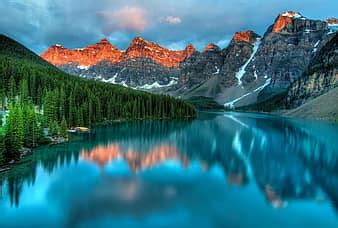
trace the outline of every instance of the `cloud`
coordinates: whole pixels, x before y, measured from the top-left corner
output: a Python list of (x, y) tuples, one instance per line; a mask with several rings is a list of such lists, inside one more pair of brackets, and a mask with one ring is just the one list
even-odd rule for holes
[(122, 49), (127, 48), (134, 36), (141, 36), (167, 47), (172, 47), (176, 49), (183, 48), (190, 42), (201, 51), (208, 43), (212, 42), (225, 47), (236, 31), (246, 30), (250, 29), (262, 35), (273, 22), (279, 13), (288, 10), (298, 11), (308, 18), (323, 19), (337, 14), (338, 1), (328, 0), (297, 0), (293, 1), (275, 0), (273, 5), (269, 0), (175, 0), (168, 1), (151, 0), (52, 0), (0, 0), (0, 32), (16, 39), (35, 51), (40, 53), (51, 44), (60, 43), (69, 48), (76, 48), (97, 42), (106, 35), (113, 44)]
[(168, 16), (164, 18), (163, 17), (162, 21), (172, 25), (176, 25), (181, 23), (182, 21), (180, 17), (176, 16)]
[(138, 32), (143, 31), (147, 28), (148, 24), (147, 11), (141, 8), (137, 7), (132, 7), (126, 6), (122, 8), (114, 11), (102, 11), (98, 12), (98, 16), (102, 19), (103, 27), (103, 31), (106, 36), (117, 30), (131, 31), (134, 32), (134, 31)]

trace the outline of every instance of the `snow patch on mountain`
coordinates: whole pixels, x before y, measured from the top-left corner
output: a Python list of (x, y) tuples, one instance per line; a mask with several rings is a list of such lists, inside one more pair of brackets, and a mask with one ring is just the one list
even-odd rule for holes
[(317, 52), (318, 48), (317, 48), (320, 42), (320, 40), (319, 40), (315, 43), (314, 48), (312, 52)]
[(117, 82), (116, 80), (118, 76), (118, 73), (116, 73), (112, 78), (106, 79), (99, 77), (95, 78), (103, 82), (119, 85), (123, 85), (122, 86), (134, 89), (147, 90), (149, 90), (159, 88), (169, 87), (178, 83), (178, 78), (174, 77), (171, 77), (171, 79), (169, 83), (163, 85), (156, 81), (151, 84), (145, 84), (141, 86), (139, 86), (133, 87), (128, 85), (126, 79), (125, 81)]
[(257, 39), (257, 40), (254, 44), (253, 50), (251, 55), (249, 59), (247, 61), (240, 69), (236, 74), (236, 76), (235, 76), (238, 80), (238, 85), (242, 85), (242, 83), (241, 79), (244, 75), (246, 72), (246, 68), (248, 65), (252, 60), (257, 52), (259, 48), (260, 43), (261, 43), (260, 39)]
[(162, 88), (171, 86), (177, 84), (177, 79), (172, 78), (172, 79), (168, 84), (162, 85), (157, 82), (157, 81), (151, 84), (146, 84), (142, 86), (138, 86), (134, 89), (140, 89), (149, 90), (158, 88)]
[(258, 87), (252, 91), (245, 94), (231, 101), (224, 104), (225, 107), (229, 108), (233, 108), (235, 107), (235, 103), (252, 94), (253, 93), (254, 93), (258, 92), (262, 90), (271, 83), (271, 78), (268, 78), (263, 85), (262, 85)]
[(329, 23), (328, 25), (329, 33), (327, 34), (331, 34), (334, 33), (338, 31), (338, 24), (334, 23)]
[(77, 68), (83, 70), (88, 70), (89, 68), (89, 66), (79, 65), (78, 64)]
[(265, 83), (261, 86), (255, 89), (254, 92), (257, 92), (262, 90), (271, 83), (271, 78), (268, 78)]
[(216, 66), (215, 65), (216, 72), (212, 73), (215, 75), (215, 74), (219, 74), (220, 73), (220, 69)]
[(285, 13), (281, 14), (281, 16), (293, 18), (293, 19), (300, 18), (304, 18), (301, 14), (297, 12), (287, 11), (288, 12), (283, 12)]

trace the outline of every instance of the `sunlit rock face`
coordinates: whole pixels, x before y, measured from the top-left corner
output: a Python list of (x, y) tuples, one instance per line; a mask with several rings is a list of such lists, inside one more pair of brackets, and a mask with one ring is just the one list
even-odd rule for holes
[(276, 20), (273, 26), (273, 32), (279, 32), (283, 30), (284, 28), (293, 23), (293, 19), (298, 18), (303, 18), (299, 13), (292, 11), (288, 11), (279, 15)]
[(209, 43), (204, 49), (203, 52), (214, 51), (220, 51), (221, 50), (220, 47), (219, 47), (213, 43)]
[(90, 45), (84, 48), (74, 49), (68, 49), (60, 45), (54, 45), (45, 51), (41, 56), (44, 59), (54, 65), (62, 65), (70, 63), (75, 63), (83, 67), (89, 67), (94, 65), (101, 61), (105, 60), (112, 62), (117, 62), (121, 56), (123, 52), (119, 50), (114, 46), (106, 39), (102, 39), (101, 41), (96, 44)]
[(327, 21), (327, 23), (331, 25), (336, 24), (338, 24), (338, 19), (336, 18), (328, 18)]
[(180, 63), (191, 56), (196, 50), (191, 43), (183, 50), (170, 50), (152, 42), (146, 40), (141, 37), (135, 37), (126, 51), (122, 51), (111, 45), (107, 39), (102, 40), (96, 44), (87, 46), (86, 48), (70, 50), (60, 45), (54, 45), (41, 55), (45, 60), (57, 66), (68, 73), (79, 76), (92, 79), (125, 86), (137, 89), (150, 90), (167, 88), (177, 84), (178, 75), (177, 74)]
[(235, 43), (239, 42), (243, 42), (252, 43), (256, 41), (259, 36), (259, 35), (254, 32), (250, 30), (248, 31), (240, 32), (236, 32), (232, 40), (232, 42), (236, 42)]
[(172, 51), (140, 37), (136, 37), (125, 52), (121, 51), (115, 47), (106, 39), (102, 39), (99, 43), (82, 48), (72, 50), (59, 45), (54, 45), (42, 54), (41, 57), (47, 61), (55, 65), (63, 65), (71, 63), (76, 63), (81, 66), (88, 67), (92, 66), (102, 61), (107, 61), (113, 63), (123, 62), (135, 58), (148, 58), (165, 67), (177, 67), (185, 59), (190, 57), (195, 52), (195, 48), (191, 44), (186, 47), (186, 49), (178, 51)]
[(185, 59), (191, 56), (195, 49), (192, 45), (187, 46), (185, 50), (176, 51), (172, 51), (168, 49), (162, 47), (152, 42), (145, 40), (140, 37), (136, 37), (132, 42), (120, 60), (120, 61), (124, 61), (133, 58), (150, 58), (155, 62), (163, 66), (168, 67), (176, 67)]
[(118, 49), (114, 46), (106, 39), (102, 39), (99, 43), (82, 48), (76, 49), (68, 49), (60, 45), (53, 45), (40, 56), (47, 61), (55, 65), (62, 65), (72, 63), (76, 63), (81, 66), (89, 67), (94, 65), (101, 61), (107, 61), (113, 63), (119, 63), (136, 58), (148, 58), (165, 67), (178, 67), (181, 62), (192, 55), (196, 50), (193, 45), (189, 44), (184, 50), (171, 50), (164, 48), (157, 44), (146, 40), (140, 37), (135, 37), (125, 52)]

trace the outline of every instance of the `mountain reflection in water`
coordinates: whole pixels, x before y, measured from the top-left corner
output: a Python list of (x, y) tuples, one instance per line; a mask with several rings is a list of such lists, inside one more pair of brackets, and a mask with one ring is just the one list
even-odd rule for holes
[[(236, 199), (238, 206), (245, 205), (249, 202), (253, 203), (252, 209), (257, 208), (257, 218), (251, 218), (251, 224), (242, 225), (249, 228), (255, 220), (255, 225), (261, 225), (262, 218), (268, 216), (275, 218), (264, 206), (256, 192), (273, 208), (281, 208), (292, 211), (293, 207), (299, 207), (299, 202), (311, 203), (318, 206), (301, 207), (306, 212), (316, 214), (325, 205), (332, 206), (333, 215), (337, 213), (338, 205), (338, 141), (338, 127), (327, 123), (299, 121), (264, 115), (232, 113), (201, 113), (196, 121), (142, 121), (116, 124), (97, 128), (95, 134), (82, 136), (68, 144), (53, 146), (39, 149), (22, 164), (1, 176), (0, 210), (8, 212), (4, 218), (0, 217), (0, 225), (8, 225), (10, 216), (16, 215), (16, 208), (27, 207), (28, 202), (35, 204), (27, 195), (34, 190), (39, 192), (43, 188), (48, 199), (45, 206), (57, 205), (65, 210), (66, 218), (58, 219), (66, 226), (78, 225), (85, 221), (99, 220), (103, 225), (101, 216), (125, 216), (130, 215), (144, 217), (156, 213), (171, 214), (173, 225), (191, 225), (182, 222), (184, 215), (174, 214), (183, 206), (189, 208), (190, 213), (204, 217), (205, 222), (212, 218), (212, 223), (198, 225), (215, 226), (238, 225), (245, 214), (229, 203)], [(295, 215), (287, 215), (296, 220), (304, 221)], [(337, 214), (333, 220), (323, 219), (337, 224)], [(230, 216), (239, 216), (237, 220)], [(45, 182), (38, 181), (43, 177)]]
[(103, 166), (113, 161), (121, 158), (127, 161), (129, 167), (133, 172), (137, 172), (146, 169), (150, 168), (156, 165), (169, 160), (179, 160), (186, 164), (187, 164), (187, 160), (182, 157), (180, 153), (177, 152), (176, 147), (168, 145), (161, 145), (155, 147), (149, 151), (143, 153), (143, 152), (134, 151), (130, 149), (123, 151), (117, 144), (111, 144), (107, 146), (99, 146), (93, 149), (88, 152), (83, 150), (80, 155), (83, 159), (91, 161), (99, 165), (99, 166)]

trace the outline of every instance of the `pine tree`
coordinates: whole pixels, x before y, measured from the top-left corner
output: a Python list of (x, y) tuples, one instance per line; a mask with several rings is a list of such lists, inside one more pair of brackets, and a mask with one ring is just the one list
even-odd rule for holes
[(24, 104), (23, 110), (24, 136), (24, 146), (29, 147), (36, 147), (41, 137), (41, 131), (39, 126), (38, 123), (37, 117), (34, 106), (31, 104)]
[(29, 92), (28, 83), (26, 79), (22, 79), (24, 80), (21, 80), (20, 85), (20, 99), (22, 103), (27, 102), (28, 102), (29, 98)]
[(12, 102), (15, 100), (16, 94), (16, 84), (15, 80), (13, 76), (10, 77), (9, 86), (9, 97)]
[(57, 122), (55, 121), (54, 121), (50, 123), (49, 128), (49, 135), (52, 136), (56, 136), (60, 134), (60, 128)]
[(5, 155), (5, 159), (7, 160), (18, 159), (20, 154), (20, 150), (23, 146), (24, 136), (23, 119), (21, 107), (19, 103), (14, 104), (16, 105), (10, 105), (10, 108), (8, 118), (6, 122), (5, 141), (5, 148), (6, 146)]
[(68, 134), (67, 131), (68, 129), (66, 119), (63, 117), (60, 128), (60, 135), (64, 138), (68, 138)]

